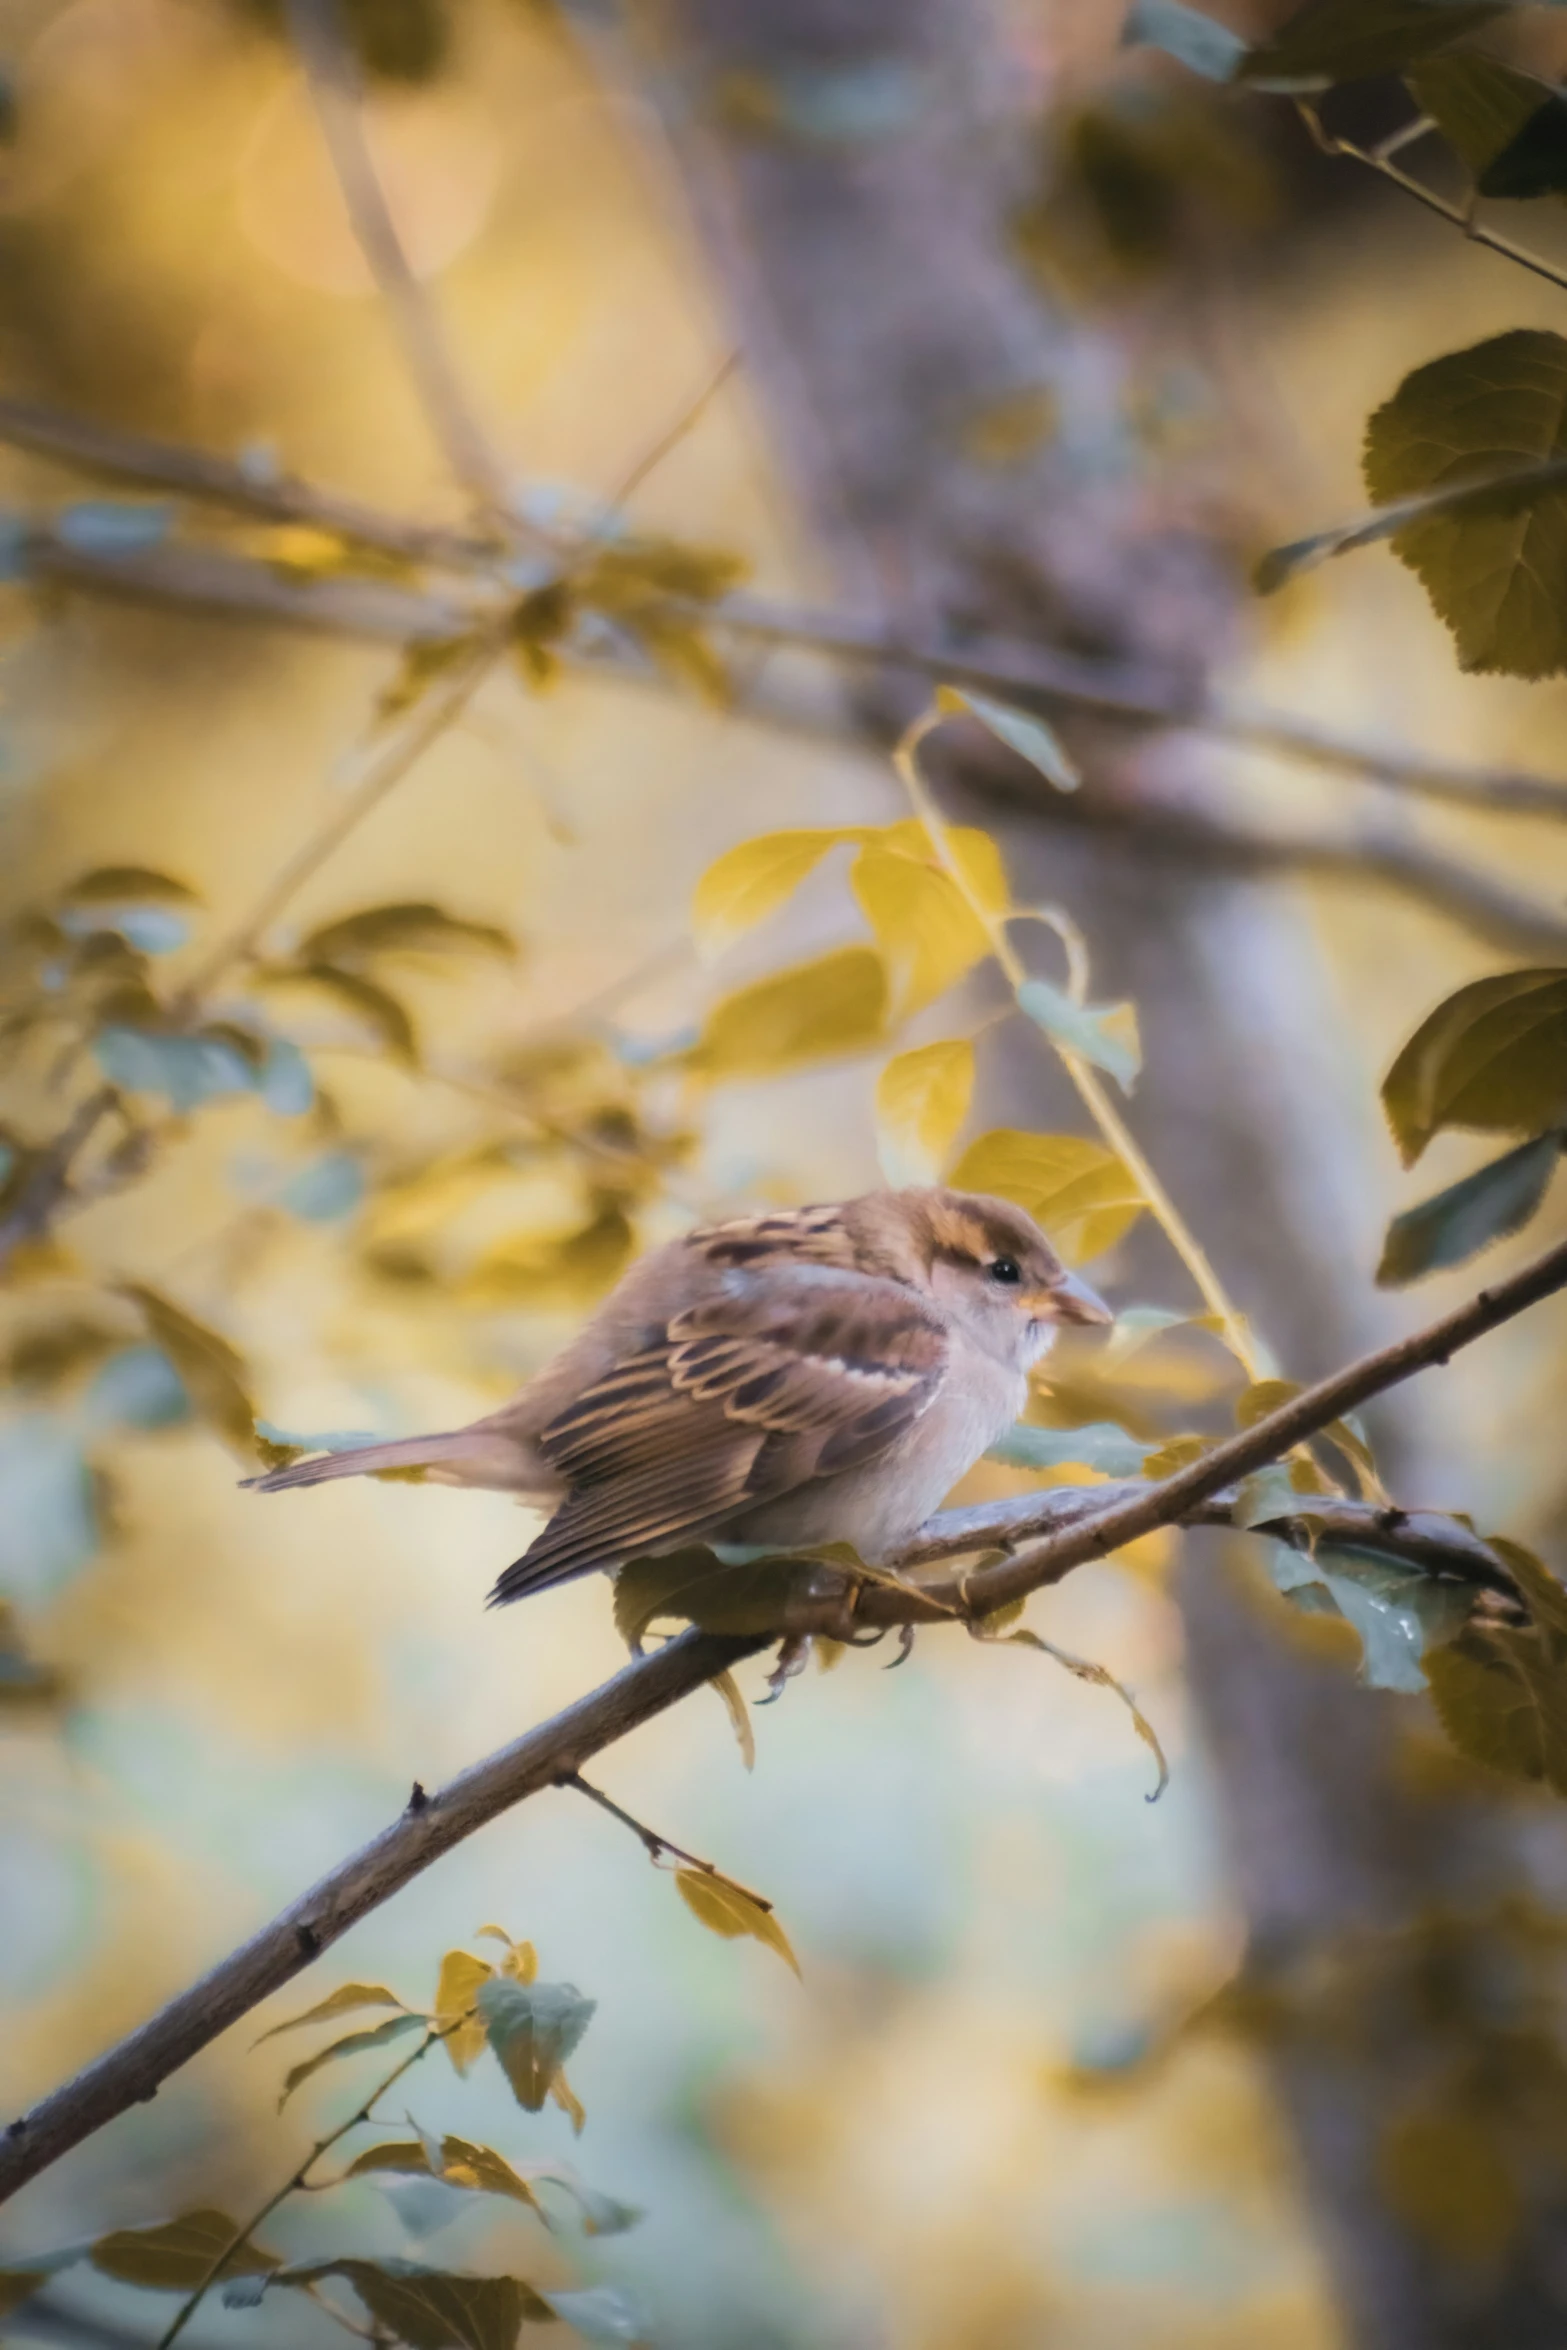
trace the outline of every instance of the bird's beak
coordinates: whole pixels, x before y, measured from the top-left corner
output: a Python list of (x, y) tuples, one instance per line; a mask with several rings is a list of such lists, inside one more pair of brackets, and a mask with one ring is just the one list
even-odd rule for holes
[(1114, 1322), (1114, 1315), (1097, 1293), (1085, 1282), (1068, 1272), (1051, 1287), (1031, 1293), (1027, 1301), (1036, 1318), (1087, 1326), (1105, 1326)]

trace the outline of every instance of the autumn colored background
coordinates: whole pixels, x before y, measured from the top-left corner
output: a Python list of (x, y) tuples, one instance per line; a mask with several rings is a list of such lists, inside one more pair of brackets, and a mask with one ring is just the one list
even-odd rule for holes
[[(481, 1603), (530, 1530), (505, 1498), (369, 1481), (272, 1501), (236, 1489), (244, 1464), (169, 1388), (127, 1307), (113, 1348), (52, 1363), (37, 1333), (102, 1313), (102, 1283), (146, 1284), (232, 1344), (272, 1435), (446, 1426), (499, 1400), (567, 1335), (631, 1252), (713, 1211), (842, 1195), (878, 1181), (871, 1096), (886, 1047), (708, 1078), (678, 1060), (719, 999), (792, 961), (866, 939), (840, 860), (717, 961), (692, 944), (692, 890), (720, 851), (781, 826), (893, 823), (908, 812), (886, 757), (845, 716), (849, 672), (754, 640), (721, 648), (744, 692), (726, 708), (688, 646), (643, 675), (509, 658), (289, 904), (271, 937), (278, 961), (340, 917), (414, 900), (502, 933), (363, 963), (415, 1020), (420, 1069), (373, 1006), (277, 991), (331, 1108), (281, 1116), (253, 1091), (198, 1103), (135, 1182), (61, 1226), (66, 1257), (23, 1264), (5, 1302), (14, 1381), (0, 1423), (0, 1586), (14, 1671), (0, 1686), (0, 2105), (20, 2106), (141, 2018), (406, 1802), (608, 1676), (625, 1653), (596, 1579), (494, 1617)], [(501, 2078), (429, 2061), (407, 2093), (420, 2123), (577, 2168), (645, 2216), (624, 2233), (552, 2237), (513, 2205), (370, 2181), (288, 2208), (278, 2238), (297, 2260), (342, 2244), (627, 2291), (657, 2342), (724, 2349), (1327, 2349), (1350, 2340), (1299, 2150), (1269, 2091), (1264, 2030), (1224, 2021), (1149, 2055), (1235, 1968), (1245, 1936), (1217, 1767), (1186, 1689), (1173, 1538), (1159, 1538), (1035, 1601), (1030, 1621), (1131, 1687), (1170, 1756), (1165, 1797), (1116, 1699), (1029, 1655), (926, 1632), (905, 1671), (852, 1652), (757, 1716), (755, 1774), (705, 1695), (605, 1758), (608, 1792), (773, 1898), (801, 1963), (707, 1935), (629, 1835), (565, 1791), (501, 1820), (370, 1919), (316, 1971), (429, 1997), (442, 1953), (497, 1919), (599, 2004), (570, 2074), (589, 2120), (518, 2112)], [(1216, 661), (1225, 693), (1477, 768), (1561, 769), (1561, 686), (1460, 675), (1417, 583), (1381, 548), (1332, 564), (1263, 604), (1244, 585), (1262, 550), (1360, 510), (1360, 423), (1415, 364), (1513, 326), (1558, 324), (1563, 296), (1311, 152), (1287, 110), (1220, 101), (1115, 46), (1118, 11), (1025, 0), (982, 31), (1034, 140), (1017, 172), (1016, 298), (1094, 322), (1100, 371), (961, 417), (923, 459), (1010, 478), (1020, 507), (1062, 412), (1130, 534), (1200, 524), (1233, 587)], [(3, 390), (456, 527), (466, 512), (356, 244), (277, 10), (210, 0), (13, 0), (4, 31), (15, 123), (0, 156)], [(546, 527), (593, 518), (669, 436), (626, 502), (635, 531), (733, 555), (756, 595), (823, 605), (834, 580), (685, 177), (657, 26), (624, 47), (596, 12), (431, 0), (441, 54), (420, 54), (421, 10), (370, 9), (370, 140), (403, 240), (523, 511)], [(1451, 806), (1235, 743), (1186, 736), (1182, 756), (1261, 849), (1205, 935), (1217, 985), (1277, 1047), (1316, 1210), (1292, 1279), (1310, 1329), (1318, 1261), (1343, 1270), (1367, 1344), (1464, 1294), (1464, 1273), (1394, 1296), (1372, 1288), (1383, 1225), (1414, 1193), (1381, 1126), (1376, 1081), (1417, 1019), (1459, 982), (1542, 951), (1567, 879), (1560, 823)], [(165, 942), (192, 967), (351, 788), (398, 646), (36, 579), (21, 566), (4, 604), (5, 902), (20, 912), (100, 868), (149, 867), (188, 888)], [(249, 2209), (350, 2092), (328, 2072), (275, 2115), (282, 2056), (242, 2027), (6, 2210), (0, 2258), (209, 2202)], [(1422, 1383), (1390, 1429), (1401, 1493), (1562, 1551), (1562, 1309), (1553, 1305)], [(1415, 1698), (1380, 1697), (1417, 1802), (1495, 1803), (1545, 1913), (1567, 1895), (1567, 1845), (1550, 1796), (1477, 1794)], [(6, 449), (0, 489), (18, 515), (70, 510), (89, 559), (178, 528), (149, 501)], [(1173, 172), (1198, 195), (1172, 256), (1136, 166), (1094, 168), (1093, 109), (1167, 105)], [(1009, 1026), (981, 1037), (980, 1127), (1086, 1131), (1071, 1095)], [(954, 791), (952, 813), (995, 834), (1021, 894), (1077, 911), (1077, 847), (1025, 804)], [(1505, 2255), (1508, 2193), (1458, 2131), (1445, 2192), (1414, 2185), (1400, 2226), (1463, 2233), (1476, 2277)], [(1148, 1435), (1223, 1406), (1216, 1350), (1195, 1342), (1146, 1357)], [(1234, 1190), (1180, 1199), (1221, 1271), (1284, 1354), (1233, 1240), (1255, 1208), (1238, 1126)], [(306, 2303), (200, 2314), (191, 2345), (316, 2345), (338, 2330)], [(1116, 1303), (1192, 1306), (1181, 1269), (1144, 1229), (1091, 1268)], [(80, 2271), (58, 2288), (82, 2341), (151, 2341), (147, 2297)], [(1346, 1688), (1354, 1645), (1310, 1638), (1260, 1584), (1244, 1602), (1308, 1688)], [(1179, 1060), (1184, 1119), (1208, 1125), (1209, 1046), (1158, 1000), (1141, 1005), (1149, 1064)], [(338, 576), (331, 534), (254, 522), (225, 539), (293, 584)], [(713, 104), (786, 144), (879, 135), (790, 117), (791, 96), (731, 78)], [(979, 1031), (1003, 999), (978, 972), (899, 1040)], [(39, 1134), (77, 1073), (34, 1058), (16, 1075), (16, 1124)], [(1429, 877), (1443, 864), (1539, 911), (1533, 938)], [(1024, 1472), (983, 1466), (967, 1496), (1022, 1489)], [(1446, 1136), (1431, 1162), (1447, 1178), (1484, 1153)], [(1090, 781), (1108, 740), (1073, 741)]]

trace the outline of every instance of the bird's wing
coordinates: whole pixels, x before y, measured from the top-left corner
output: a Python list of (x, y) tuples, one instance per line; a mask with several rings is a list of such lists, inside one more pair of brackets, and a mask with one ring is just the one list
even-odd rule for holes
[(589, 1570), (696, 1537), (761, 1502), (871, 1460), (891, 1446), (931, 1404), (948, 1358), (945, 1321), (918, 1293), (890, 1280), (797, 1265), (731, 1273), (719, 1291), (674, 1316), (657, 1340), (612, 1366), (543, 1430), (538, 1448), (567, 1486), (567, 1499), (528, 1552), (501, 1576), (492, 1598), (507, 1601)]

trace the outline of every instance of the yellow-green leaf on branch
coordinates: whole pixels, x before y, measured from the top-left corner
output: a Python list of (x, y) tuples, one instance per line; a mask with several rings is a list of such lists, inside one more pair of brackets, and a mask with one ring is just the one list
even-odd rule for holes
[(1406, 1166), (1415, 1163), (1436, 1133), (1451, 1128), (1536, 1136), (1567, 1120), (1567, 968), (1547, 966), (1500, 974), (1470, 983), (1436, 1007), (1401, 1050), (1382, 1084), (1383, 1106)]
[(1101, 1254), (1122, 1237), (1145, 1205), (1136, 1183), (1120, 1159), (1100, 1144), (1072, 1135), (1040, 1135), (998, 1128), (975, 1139), (953, 1168), (949, 1180), (958, 1188), (989, 1193), (1012, 1201), (1031, 1214), (1066, 1260), (1074, 1265)]
[(120, 2282), (155, 2290), (191, 2291), (206, 2281), (216, 2262), (222, 2261), (222, 2275), (257, 2275), (277, 2270), (279, 2259), (250, 2240), (222, 2259), (241, 2232), (239, 2224), (219, 2209), (201, 2208), (151, 2227), (112, 2231), (94, 2242), (88, 2255), (93, 2267)]
[(974, 1049), (968, 1039), (949, 1039), (922, 1046), (897, 1056), (883, 1070), (876, 1086), (875, 1102), (878, 1156), (887, 1181), (894, 1185), (936, 1183), (968, 1113), (974, 1085)]
[(1457, 1267), (1496, 1241), (1522, 1229), (1541, 1207), (1562, 1153), (1567, 1136), (1554, 1131), (1524, 1143), (1391, 1220), (1376, 1277), (1380, 1286), (1401, 1286), (1435, 1270)]
[(196, 1413), (236, 1451), (249, 1458), (256, 1450), (254, 1406), (246, 1385), (242, 1358), (228, 1342), (195, 1320), (159, 1292), (142, 1284), (121, 1284), (119, 1293), (138, 1307), (152, 1336), (174, 1367)]
[(484, 2021), (474, 2012), (479, 1989), (495, 1975), (495, 1968), (464, 1950), (454, 1949), (443, 1955), (433, 2009), (439, 2023), (456, 2026), (443, 2035), (443, 2044), (458, 2074), (463, 2074), (487, 2045)]
[(881, 957), (868, 947), (854, 945), (803, 963), (721, 998), (710, 1011), (689, 1062), (694, 1072), (716, 1081), (769, 1077), (836, 1056), (866, 1052), (882, 1040), (886, 1029), (888, 1004), (887, 976)]
[(320, 2050), (291, 2069), (286, 2076), (279, 2102), (280, 2111), (297, 2088), (326, 2065), (385, 2045), (411, 2031), (427, 2028), (424, 2016), (404, 2013), (396, 2016), (381, 2025), (348, 2035)]
[(776, 1952), (799, 1976), (799, 1963), (770, 1903), (717, 1872), (683, 1866), (675, 1872), (675, 1884), (688, 1906), (705, 1927), (724, 1938), (752, 1937)]

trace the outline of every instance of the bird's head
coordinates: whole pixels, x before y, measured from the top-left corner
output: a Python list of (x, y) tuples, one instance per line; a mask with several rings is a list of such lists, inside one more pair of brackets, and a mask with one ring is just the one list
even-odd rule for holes
[(1027, 1369), (1046, 1352), (1061, 1324), (1108, 1325), (1114, 1316), (1090, 1286), (1068, 1271), (1033, 1220), (1021, 1209), (996, 1197), (931, 1187), (870, 1194), (851, 1206), (864, 1255), (879, 1258), (878, 1268), (925, 1291), (958, 1315), (991, 1350)]

